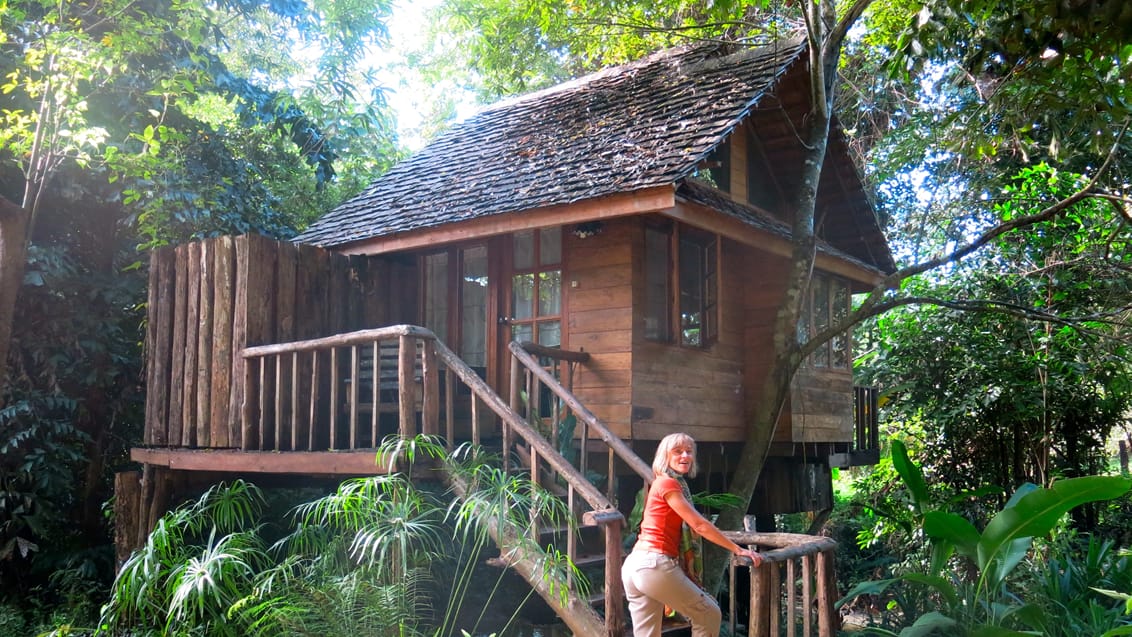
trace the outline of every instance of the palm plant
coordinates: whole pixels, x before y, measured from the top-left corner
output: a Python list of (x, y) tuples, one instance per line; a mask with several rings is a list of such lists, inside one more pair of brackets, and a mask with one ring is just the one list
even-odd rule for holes
[(114, 582), (110, 601), (103, 608), (100, 630), (113, 632), (127, 626), (141, 627), (141, 634), (179, 635), (192, 633), (194, 626), (214, 625), (216, 635), (240, 635), (240, 626), (227, 622), (226, 609), (241, 598), (269, 557), (254, 525), (263, 508), (263, 492), (249, 483), (237, 481), (212, 487), (197, 500), (181, 506), (160, 519), (145, 545), (127, 560)]
[[(264, 497), (256, 487), (241, 481), (212, 488), (200, 498), (162, 517), (144, 545), (123, 567), (102, 616), (101, 633), (143, 635), (304, 635), (330, 637), (433, 635), (443, 637), (478, 631), (489, 602), (470, 620), (461, 613), (469, 593), (488, 594), (489, 601), (502, 591), (503, 569), (491, 587), (481, 586), (474, 568), (490, 556), (493, 536), (501, 541), (505, 561), (516, 554), (539, 559), (539, 568), (550, 589), (565, 596), (567, 583), (583, 581), (574, 565), (561, 554), (541, 550), (533, 538), (532, 523), (570, 524), (565, 505), (526, 479), (510, 475), (492, 466), (494, 457), (470, 446), (449, 455), (435, 438), (387, 439), (378, 453), (378, 461), (404, 460), (408, 472), (347, 480), (333, 493), (291, 510), (292, 531), (267, 548), (257, 523), (264, 510)], [(453, 561), (456, 574), (445, 591), (435, 591), (446, 583), (430, 577), (430, 568), (436, 561)], [(425, 471), (440, 467), (457, 488), (428, 489), (442, 480), (420, 480)], [(432, 621), (429, 600), (434, 595), (444, 603), (444, 616)], [(511, 625), (526, 599), (522, 599), (505, 623)]]

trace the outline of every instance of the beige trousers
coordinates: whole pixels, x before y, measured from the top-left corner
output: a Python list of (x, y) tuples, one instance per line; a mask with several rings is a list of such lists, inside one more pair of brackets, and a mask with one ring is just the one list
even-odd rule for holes
[(622, 568), (622, 580), (631, 615), (634, 637), (660, 637), (665, 604), (692, 621), (692, 637), (717, 637), (720, 631), (721, 615), (720, 607), (715, 600), (690, 580), (684, 573), (675, 559), (656, 552), (634, 549), (626, 559)]

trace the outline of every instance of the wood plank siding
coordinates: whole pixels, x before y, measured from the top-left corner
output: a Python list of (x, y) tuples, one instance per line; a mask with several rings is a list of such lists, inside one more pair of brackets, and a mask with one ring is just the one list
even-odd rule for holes
[[(150, 264), (150, 291), (146, 343), (148, 349), (146, 427), (143, 440), (150, 446), (194, 448), (236, 448), (244, 444), (240, 421), (245, 363), (239, 353), (246, 347), (322, 336), (383, 325), (401, 318), (405, 308), (387, 299), (408, 299), (411, 308), (416, 294), (405, 280), (415, 281), (415, 268), (383, 258), (338, 255), (310, 246), (300, 246), (256, 236), (214, 238), (152, 252)], [(280, 414), (272, 433), (289, 442), (308, 434), (310, 425), (301, 414)], [(266, 372), (286, 377), (290, 369), (273, 369)]]
[(795, 375), (791, 385), (790, 424), (790, 441), (795, 442), (841, 442), (853, 440), (854, 432), (854, 411), (852, 373), (847, 369), (821, 369), (805, 366)]
[[(670, 433), (681, 431), (691, 434), (698, 442), (742, 440), (743, 412), (743, 354), (744, 348), (743, 307), (740, 295), (744, 270), (743, 246), (725, 239), (721, 242), (719, 294), (720, 321), (718, 339), (703, 349), (646, 340), (641, 330), (637, 330), (633, 368), (633, 440), (657, 440)], [(642, 268), (637, 268), (638, 307), (643, 306), (644, 285)], [(643, 255), (644, 241), (642, 230), (634, 244)]]
[(563, 233), (564, 249), (569, 265), (564, 282), (567, 308), (571, 311), (567, 322), (569, 349), (591, 353), (591, 360), (578, 368), (574, 380), (574, 391), (578, 398), (620, 438), (630, 438), (632, 350), (633, 342), (633, 272), (634, 246), (640, 239), (640, 223), (637, 217), (606, 221), (602, 233), (581, 239), (570, 233)]

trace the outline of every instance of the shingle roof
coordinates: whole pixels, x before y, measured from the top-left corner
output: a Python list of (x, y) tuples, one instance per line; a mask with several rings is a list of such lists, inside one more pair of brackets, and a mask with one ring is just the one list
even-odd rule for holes
[(575, 202), (616, 193), (672, 184), (689, 175), (706, 155), (725, 139), (804, 51), (804, 40), (797, 38), (760, 48), (743, 48), (734, 53), (721, 46), (693, 46), (667, 50), (626, 65), (607, 69), (552, 88), (496, 104), (449, 129), (424, 148), (373, 182), (367, 189), (312, 224), (296, 241), (330, 247), (390, 234), (491, 215)]

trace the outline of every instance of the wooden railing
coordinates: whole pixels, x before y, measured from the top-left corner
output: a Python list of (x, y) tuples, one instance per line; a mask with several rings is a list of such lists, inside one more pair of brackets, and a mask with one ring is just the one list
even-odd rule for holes
[[(534, 482), (561, 489), (571, 511), (586, 525), (602, 528), (605, 546), (604, 619), (574, 599), (559, 613), (576, 634), (624, 635), (623, 592), (620, 580), (624, 518), (613, 502), (620, 461), (647, 484), (651, 483), (652, 469), (575, 397), (569, 388), (573, 366), (586, 362), (585, 354), (512, 342), (512, 374), (509, 404), (428, 329), (401, 325), (296, 342), (246, 348), (240, 354), (246, 362), (240, 437), (248, 449), (285, 451), (377, 448), (383, 427), (407, 438), (420, 433), (442, 435), (451, 450), (456, 442), (457, 396), (469, 399), (470, 414), (462, 414), (471, 427), (470, 438), (478, 446), (488, 437), (485, 427), (500, 423), (504, 462), (509, 464), (520, 454)], [(832, 555), (836, 544), (826, 538), (798, 535), (727, 532), (737, 543), (754, 546), (767, 557), (763, 565), (749, 573), (751, 585), (749, 634), (754, 637), (778, 636), (780, 627), (789, 635), (831, 637), (835, 620), (832, 605), (835, 598)], [(573, 415), (579, 428), (569, 438), (577, 449), (576, 464), (546, 438)], [(573, 561), (578, 558), (573, 532), (568, 534), (566, 552)], [(383, 369), (395, 365), (394, 382), (383, 385)], [(731, 570), (733, 596), (737, 574), (745, 567), (734, 560)], [(605, 456), (604, 467), (590, 467), (590, 455)], [(596, 474), (605, 486), (604, 492), (586, 477)], [(540, 401), (553, 395), (554, 405)], [(548, 598), (553, 608), (561, 603)], [(532, 521), (532, 534), (539, 524)]]
[[(780, 635), (810, 637), (816, 628), (818, 637), (832, 637), (836, 632), (837, 616), (833, 606), (837, 596), (833, 558), (837, 543), (828, 538), (798, 534), (776, 533), (756, 533), (725, 531), (726, 535), (738, 543), (760, 551), (765, 556), (762, 566), (752, 569), (747, 559), (733, 559), (730, 564), (731, 630), (735, 634), (736, 610), (741, 607), (736, 597), (738, 573), (746, 569), (750, 582), (749, 612), (748, 637), (767, 637)], [(570, 390), (574, 365), (587, 362), (587, 354), (523, 343), (511, 342), (508, 347), (512, 355), (511, 406), (530, 421), (544, 420), (544, 428), (555, 435), (572, 414), (580, 426), (574, 438), (578, 451), (578, 466), (583, 475), (591, 475), (594, 468), (588, 466), (587, 459), (592, 453), (605, 456), (604, 477), (607, 497), (612, 501), (619, 460), (647, 484), (652, 484), (652, 468), (576, 398)], [(606, 587), (621, 590), (619, 579), (621, 555), (619, 547), (606, 554)], [(561, 402), (548, 409), (540, 401), (543, 387)]]
[[(440, 433), (439, 374), (434, 351), (435, 337), (425, 328), (401, 325), (294, 342), (253, 347), (242, 350), (245, 361), (245, 397), (241, 418), (243, 448), (278, 451), (375, 449), (381, 442), (382, 413), (388, 413), (397, 420), (396, 432), (406, 437)], [(388, 351), (393, 351), (397, 375), (386, 387), (381, 372)], [(368, 383), (361, 383), (366, 359), (370, 368)]]
[[(838, 632), (839, 620), (834, 604), (837, 597), (834, 563), (835, 541), (826, 537), (780, 533), (725, 532), (734, 542), (759, 550), (764, 559), (759, 567), (752, 569), (747, 559), (733, 559), (730, 566), (730, 626), (732, 635), (736, 635), (736, 609), (740, 608), (740, 601), (749, 601), (748, 637), (813, 637), (832, 637)], [(749, 579), (749, 600), (739, 600), (739, 576), (744, 570)]]
[[(247, 448), (282, 451), (375, 448), (380, 442), (383, 393), (395, 392), (396, 433), (404, 437), (425, 434), (443, 434), (450, 450), (455, 445), (456, 398), (465, 387), (470, 398), (471, 441), (479, 446), (484, 440), (483, 406), (501, 422), (507, 444), (502, 455), (507, 459), (520, 440), (530, 463), (532, 477), (565, 485), (567, 504), (584, 524), (603, 528), (610, 572), (619, 572), (623, 517), (613, 504), (478, 375), (429, 330), (415, 326), (401, 325), (296, 342), (248, 348), (242, 354), (247, 363), (245, 379), (246, 395), (242, 417), (242, 440), (258, 444)], [(591, 607), (573, 605), (560, 615), (578, 634), (593, 634), (593, 622), (604, 622), (606, 635), (623, 634), (622, 592), (619, 584), (605, 587), (606, 616), (602, 621)], [(396, 342), (397, 378), (388, 390), (381, 387), (381, 363)], [(363, 388), (364, 362), (367, 356), (371, 362), (370, 384)], [(548, 598), (553, 607), (561, 602)], [(532, 529), (537, 529), (538, 521), (532, 520)]]
[[(579, 450), (578, 467), (584, 476), (590, 472), (589, 456), (596, 445), (598, 455), (605, 455), (604, 479), (606, 497), (613, 502), (615, 491), (616, 461), (620, 460), (647, 485), (652, 483), (653, 476), (652, 469), (620, 438), (612, 433), (605, 424), (580, 402), (574, 394), (558, 378), (547, 367), (561, 370), (563, 362), (571, 364), (586, 361), (587, 354), (539, 346), (529, 343), (511, 342), (508, 347), (512, 355), (511, 390), (511, 407), (531, 420), (541, 417), (538, 400), (528, 399), (524, 404), (519, 391), (525, 391), (528, 397), (540, 396), (544, 387), (562, 404), (555, 405), (549, 429), (556, 432), (571, 413), (578, 421), (577, 443)], [(544, 366), (535, 355), (553, 361), (552, 365)]]

